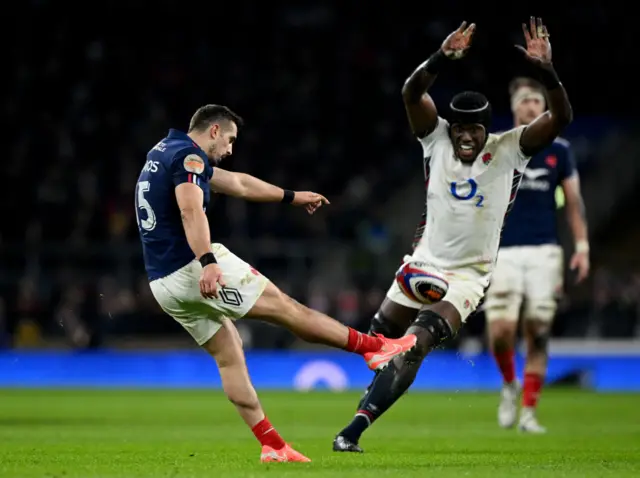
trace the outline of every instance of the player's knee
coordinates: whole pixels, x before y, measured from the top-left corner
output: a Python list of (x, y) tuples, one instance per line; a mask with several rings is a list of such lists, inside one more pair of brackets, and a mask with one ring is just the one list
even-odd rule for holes
[(549, 340), (550, 335), (548, 331), (540, 331), (533, 336), (531, 343), (531, 352), (535, 353), (539, 353), (546, 354), (548, 350), (548, 346)]
[(522, 296), (516, 293), (507, 291), (495, 292), (490, 292), (486, 299), (484, 306), (485, 314), (486, 318), (489, 323), (496, 321), (504, 321), (517, 322), (519, 317), (520, 309), (522, 302)]
[(536, 321), (544, 323), (550, 323), (553, 319), (555, 315), (557, 307), (557, 303), (554, 299), (551, 298), (547, 299), (528, 300), (524, 312), (524, 319), (527, 321)]
[[(413, 356), (422, 358), (427, 355), (432, 348), (455, 336), (453, 329), (447, 320), (437, 313), (431, 310), (426, 309), (420, 311), (416, 319), (410, 327), (416, 331), (417, 340), (416, 347), (408, 355), (412, 354)], [(424, 333), (419, 332), (424, 330)]]
[(227, 397), (230, 402), (236, 407), (245, 409), (250, 410), (256, 410), (260, 408), (260, 403), (256, 396), (249, 394), (248, 395), (242, 394), (233, 394), (227, 393)]
[(317, 343), (322, 341), (322, 337), (318, 332), (317, 327), (305, 326), (299, 326), (312, 319), (316, 312), (282, 292), (282, 304), (278, 313), (280, 318), (284, 318), (284, 323), (291, 325), (295, 328), (295, 334), (303, 340), (309, 343)]
[(383, 335), (388, 338), (399, 338), (404, 334), (405, 330), (404, 328), (384, 315), (383, 311), (378, 309), (372, 320), (369, 332), (370, 335), (377, 334)]
[(237, 344), (232, 344), (230, 343), (228, 347), (229, 349), (233, 346), (234, 350), (220, 350), (216, 352), (213, 356), (219, 369), (230, 367), (237, 366), (243, 363), (242, 353), (241, 350), (241, 346)]
[(529, 320), (525, 322), (525, 329), (527, 337), (528, 349), (529, 355), (546, 354), (548, 350), (549, 341), (551, 330), (551, 321)]
[(489, 323), (489, 331), (491, 340), (494, 344), (499, 346), (505, 344), (513, 342), (517, 332), (517, 322), (509, 320), (496, 320)]

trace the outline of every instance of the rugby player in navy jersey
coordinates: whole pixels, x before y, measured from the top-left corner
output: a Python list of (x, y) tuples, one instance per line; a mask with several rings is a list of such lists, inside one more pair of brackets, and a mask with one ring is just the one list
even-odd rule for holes
[(192, 118), (187, 134), (174, 129), (150, 150), (136, 186), (135, 203), (145, 265), (152, 293), (164, 311), (182, 325), (192, 336), (217, 362), (224, 391), (262, 446), (261, 461), (310, 461), (286, 444), (265, 416), (249, 377), (239, 335), (232, 321), (242, 317), (262, 319), (283, 326), (307, 341), (321, 343), (362, 355), (371, 369), (381, 369), (393, 358), (410, 350), (416, 343), (415, 335), (394, 339), (362, 334), (323, 314), (305, 307), (283, 293), (269, 280), (221, 244), (212, 242), (206, 212), (210, 196), (210, 190), (256, 202), (282, 202), (304, 207), (310, 214), (327, 201), (323, 196), (312, 192), (297, 192), (282, 189), (246, 174), (231, 172), (218, 167), (220, 161), (231, 154), (242, 119), (225, 106), (207, 105), (198, 109)]
[[(547, 345), (552, 321), (556, 311), (556, 299), (562, 288), (563, 276), (563, 251), (559, 245), (556, 224), (556, 188), (560, 186), (566, 202), (566, 215), (575, 243), (575, 250), (569, 267), (577, 272), (577, 282), (584, 280), (589, 272), (589, 246), (584, 205), (581, 197), (579, 179), (570, 146), (566, 140), (557, 138), (551, 145), (532, 157), (524, 173), (518, 195), (503, 232), (500, 249), (485, 307), (491, 349), (503, 378), (503, 385), (498, 412), (499, 425), (506, 428), (514, 426), (517, 419), (517, 398), (522, 387), (522, 405), (518, 427), (521, 431), (544, 434), (545, 430), (538, 422), (535, 411), (547, 369)], [(516, 78), (510, 85), (511, 106), (516, 126), (529, 124), (545, 111), (547, 93), (542, 85), (531, 78)], [(515, 377), (514, 354), (518, 323), (522, 310), (523, 334), (526, 344), (526, 362), (523, 385)]]

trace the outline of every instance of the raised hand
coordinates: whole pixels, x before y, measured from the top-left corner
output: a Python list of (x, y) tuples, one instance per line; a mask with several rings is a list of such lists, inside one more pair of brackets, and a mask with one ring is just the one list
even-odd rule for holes
[(459, 59), (463, 57), (471, 46), (473, 35), (475, 31), (476, 25), (473, 23), (467, 27), (466, 21), (463, 21), (459, 28), (447, 36), (447, 37), (442, 44), (441, 48), (446, 56), (452, 59)]
[(529, 26), (522, 24), (523, 31), (526, 44), (526, 48), (519, 45), (515, 45), (525, 56), (527, 60), (539, 66), (551, 65), (552, 55), (551, 45), (549, 39), (550, 36), (546, 27), (542, 22), (542, 18), (537, 18), (531, 17)]

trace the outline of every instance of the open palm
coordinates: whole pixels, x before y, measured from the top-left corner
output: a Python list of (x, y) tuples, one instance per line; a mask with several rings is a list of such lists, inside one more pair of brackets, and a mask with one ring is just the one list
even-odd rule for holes
[(541, 18), (530, 17), (530, 25), (523, 24), (522, 26), (526, 44), (526, 48), (516, 45), (524, 54), (527, 59), (533, 63), (540, 65), (550, 64), (552, 59), (551, 46), (549, 39), (550, 36), (546, 27), (542, 22)]
[(446, 37), (441, 47), (446, 56), (455, 59), (462, 58), (470, 47), (472, 42), (475, 25), (473, 23), (467, 27), (467, 23), (463, 21), (459, 28)]

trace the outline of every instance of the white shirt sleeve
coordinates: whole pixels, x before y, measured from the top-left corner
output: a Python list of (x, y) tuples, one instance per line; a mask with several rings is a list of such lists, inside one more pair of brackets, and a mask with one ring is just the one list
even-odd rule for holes
[(523, 125), (508, 131), (499, 136), (498, 143), (498, 147), (500, 150), (500, 156), (506, 158), (512, 168), (522, 172), (526, 168), (528, 161), (532, 158), (523, 153), (520, 145), (520, 141), (523, 131), (527, 127)]
[(434, 145), (439, 141), (443, 139), (449, 142), (448, 122), (444, 119), (438, 116), (438, 121), (435, 129), (429, 134), (422, 138), (418, 139), (422, 146), (424, 155), (425, 158), (432, 156), (433, 152)]

